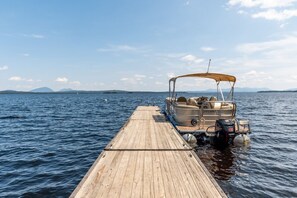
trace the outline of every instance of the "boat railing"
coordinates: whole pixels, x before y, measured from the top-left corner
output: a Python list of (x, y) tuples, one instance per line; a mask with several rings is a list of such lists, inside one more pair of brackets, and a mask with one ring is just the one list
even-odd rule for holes
[(207, 97), (202, 97), (196, 98), (192, 97), (187, 99), (184, 97), (180, 97), (176, 99), (170, 98), (166, 99), (168, 107), (172, 105), (176, 107), (185, 108), (195, 108), (193, 107), (200, 109), (200, 116), (206, 115), (209, 116), (214, 115), (227, 114), (233, 117), (235, 116), (236, 112), (236, 103), (233, 101), (210, 100), (207, 100)]

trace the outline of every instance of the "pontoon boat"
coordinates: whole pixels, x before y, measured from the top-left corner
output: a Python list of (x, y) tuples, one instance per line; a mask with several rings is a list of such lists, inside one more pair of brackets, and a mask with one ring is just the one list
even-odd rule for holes
[[(193, 73), (195, 74), (190, 74), (174, 77), (169, 80), (169, 97), (166, 98), (166, 115), (174, 126), (189, 141), (193, 140), (193, 138), (203, 142), (208, 141), (220, 146), (226, 146), (232, 143), (235, 137), (240, 137), (246, 140), (250, 131), (249, 120), (237, 119), (236, 116), (236, 104), (234, 101), (234, 86), (237, 78), (231, 75), (215, 73)], [(208, 97), (204, 96), (199, 96), (185, 98), (185, 95), (180, 95), (180, 93), (176, 91), (176, 85), (177, 79), (184, 78), (190, 78), (188, 77), (212, 79), (217, 83), (217, 94)], [(222, 82), (229, 82), (231, 88), (226, 98), (220, 84)]]

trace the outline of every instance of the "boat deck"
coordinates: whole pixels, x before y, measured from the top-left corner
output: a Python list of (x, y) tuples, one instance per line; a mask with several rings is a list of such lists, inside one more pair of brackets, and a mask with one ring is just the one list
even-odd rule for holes
[(161, 113), (158, 107), (153, 106), (145, 107), (140, 105), (134, 112), (130, 118), (113, 140), (109, 143), (71, 195), (70, 197), (227, 197), (216, 182), (206, 169), (200, 160), (192, 149), (183, 139)]

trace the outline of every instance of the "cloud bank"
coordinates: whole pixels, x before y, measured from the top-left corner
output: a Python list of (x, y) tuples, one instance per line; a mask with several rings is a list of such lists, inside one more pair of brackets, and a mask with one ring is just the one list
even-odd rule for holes
[(255, 19), (260, 18), (267, 20), (284, 21), (297, 16), (297, 0), (229, 0), (228, 2), (228, 6), (232, 8), (234, 8), (233, 7), (241, 9), (237, 12), (240, 14), (246, 14)]

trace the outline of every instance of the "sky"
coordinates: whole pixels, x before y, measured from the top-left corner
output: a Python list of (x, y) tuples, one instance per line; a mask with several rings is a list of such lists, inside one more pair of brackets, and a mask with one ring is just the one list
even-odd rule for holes
[[(279, 89), (290, 89), (297, 88), (297, 0), (214, 0), (210, 1), (200, 0), (127, 0), (120, 1), (111, 0), (25, 0), (0, 0), (0, 90), (15, 90), (26, 91), (45, 86), (57, 90), (68, 88), (79, 90), (98, 90), (167, 91), (169, 78), (178, 75), (200, 72), (206, 72), (209, 59), (211, 59), (210, 72), (223, 73), (233, 75), (237, 77), (236, 87), (245, 87)], [(184, 88), (188, 89), (194, 87), (198, 90), (212, 88), (213, 84), (196, 79), (191, 83), (184, 83)]]

